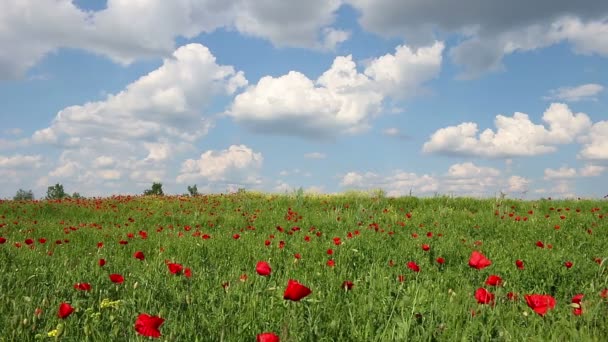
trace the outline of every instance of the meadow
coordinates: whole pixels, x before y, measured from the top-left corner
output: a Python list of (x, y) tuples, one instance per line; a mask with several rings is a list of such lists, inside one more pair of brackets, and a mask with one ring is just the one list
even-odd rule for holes
[(329, 195), (276, 195), (244, 193), (192, 197), (146, 196), (40, 201), (0, 201), (0, 341), (144, 341), (156, 336), (161, 341), (529, 341), (603, 341), (608, 335), (608, 202), (599, 200), (545, 200), (529, 201), (440, 197), (430, 198), (389, 198), (359, 194)]

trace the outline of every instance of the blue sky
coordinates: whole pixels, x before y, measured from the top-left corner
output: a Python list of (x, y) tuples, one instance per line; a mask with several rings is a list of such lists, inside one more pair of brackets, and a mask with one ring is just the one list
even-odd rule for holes
[(271, 1), (233, 0), (219, 1), (136, 1), (0, 0), (0, 66), (0, 198), (11, 198), (19, 188), (33, 190), (36, 197), (44, 197), (47, 187), (60, 182), (67, 191), (92, 196), (141, 193), (155, 181), (162, 182), (165, 193), (184, 194), (188, 185), (196, 184), (201, 192), (225, 192), (243, 188), (282, 193), (301, 187), (307, 191), (329, 193), (383, 188), (391, 196), (447, 194), (490, 197), (502, 192), (513, 198), (566, 197), (602, 197), (608, 194), (608, 121), (606, 117), (608, 98), (608, 4), (600, 1), (564, 2), (536, 1), (533, 7), (524, 1), (501, 2), (465, 0), (449, 9), (441, 1), (357, 0)]

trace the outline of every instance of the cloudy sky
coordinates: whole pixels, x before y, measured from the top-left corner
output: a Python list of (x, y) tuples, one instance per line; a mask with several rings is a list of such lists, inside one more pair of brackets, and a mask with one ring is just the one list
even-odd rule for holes
[(592, 0), (481, 1), (463, 0), (451, 8), (439, 0), (267, 0), (0, 0), (0, 198), (12, 197), (19, 188), (32, 189), (37, 198), (45, 196), (47, 186), (60, 182), (67, 191), (89, 196), (141, 193), (159, 180), (166, 193), (184, 194), (188, 185), (196, 184), (201, 192), (222, 192), (245, 188), (280, 193), (299, 188), (325, 193), (382, 188), (390, 195), (412, 194), (422, 196), (441, 194), (492, 196), (502, 191), (515, 198), (564, 197), (603, 197), (608, 191), (608, 1)]

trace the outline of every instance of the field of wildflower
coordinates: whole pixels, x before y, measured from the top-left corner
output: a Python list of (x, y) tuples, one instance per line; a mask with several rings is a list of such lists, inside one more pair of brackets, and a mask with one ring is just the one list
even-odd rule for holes
[(454, 198), (386, 198), (360, 195), (300, 196), (243, 193), (192, 197), (146, 196), (40, 201), (0, 201), (0, 341), (142, 341), (154, 338), (163, 341), (463, 341), (605, 341), (608, 333), (608, 201), (573, 200), (569, 201), (544, 200), (530, 201)]

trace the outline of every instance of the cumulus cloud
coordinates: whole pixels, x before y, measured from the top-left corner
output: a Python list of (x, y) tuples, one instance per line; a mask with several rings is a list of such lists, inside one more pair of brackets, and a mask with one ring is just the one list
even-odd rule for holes
[(16, 169), (29, 168), (37, 168), (41, 166), (42, 161), (42, 157), (39, 155), (25, 155), (17, 154), (12, 156), (4, 156), (0, 155), (0, 168), (12, 168)]
[(530, 187), (528, 187), (531, 182), (531, 180), (521, 176), (520, 176), (515, 175), (508, 178), (506, 190), (508, 192), (527, 192), (529, 188)]
[(558, 179), (573, 178), (577, 176), (577, 171), (573, 168), (569, 168), (564, 166), (558, 169), (554, 169), (546, 168), (544, 171), (544, 180)]
[(464, 78), (476, 77), (488, 71), (503, 69), (502, 58), (506, 55), (519, 51), (528, 51), (567, 41), (576, 53), (608, 55), (608, 3), (601, 1), (586, 1), (578, 2), (542, 0), (530, 5), (529, 1), (519, 0), (502, 3), (471, 0), (460, 1), (457, 6), (446, 6), (444, 2), (437, 0), (404, 2), (399, 0), (345, 0), (360, 12), (359, 22), (364, 29), (386, 36), (402, 37), (413, 44), (424, 44), (435, 39), (437, 34), (448, 35), (456, 35), (462, 38), (460, 43), (449, 52), (454, 62), (464, 67)]
[(182, 163), (181, 171), (177, 179), (177, 183), (184, 183), (200, 181), (227, 184), (235, 184), (244, 185), (259, 184), (261, 180), (258, 174), (263, 162), (262, 154), (255, 152), (250, 148), (244, 145), (232, 145), (228, 149), (219, 151), (210, 150), (202, 153), (198, 159), (188, 159)]
[(584, 84), (579, 86), (573, 87), (563, 87), (555, 89), (549, 91), (549, 95), (543, 98), (549, 100), (559, 100), (569, 102), (575, 102), (585, 100), (597, 100), (597, 95), (601, 93), (604, 89), (603, 85), (597, 84), (590, 83), (592, 84)]
[(588, 164), (578, 170), (579, 174), (584, 177), (593, 177), (601, 175), (604, 171), (606, 171), (607, 167), (598, 165)]
[(588, 131), (591, 126), (591, 121), (585, 113), (573, 113), (566, 104), (553, 103), (544, 113), (542, 119), (548, 126), (532, 123), (527, 114), (517, 112), (511, 117), (497, 115), (495, 121), (496, 131), (486, 129), (478, 135), (478, 128), (476, 123), (469, 122), (440, 129), (433, 133), (430, 138), (423, 146), (423, 152), (456, 155), (477, 156), (491, 158), (522, 156), (532, 156), (556, 151), (555, 145), (571, 143), (576, 138)]
[(330, 139), (339, 134), (352, 134), (367, 130), (370, 126), (370, 119), (380, 112), (383, 100), (388, 96), (404, 97), (415, 94), (417, 87), (437, 75), (441, 64), (442, 43), (435, 43), (430, 47), (422, 48), (415, 51), (405, 46), (397, 47), (395, 55), (388, 54), (368, 62), (363, 73), (358, 72), (356, 64), (350, 55), (336, 57), (331, 67), (316, 80), (312, 80), (300, 72), (294, 71), (278, 77), (266, 76), (260, 79), (258, 83), (249, 87), (243, 92), (236, 96), (226, 115), (253, 131), (268, 134), (293, 135), (310, 138)]
[(128, 64), (137, 59), (151, 57), (168, 57), (175, 48), (175, 40), (179, 37), (192, 38), (219, 28), (234, 29), (244, 34), (268, 40), (277, 46), (301, 47), (323, 49), (331, 49), (348, 38), (348, 33), (331, 26), (335, 19), (335, 13), (341, 4), (341, 0), (287, 1), (211, 0), (181, 0), (171, 1), (157, 0), (135, 1), (108, 0), (105, 8), (98, 11), (84, 11), (70, 0), (22, 0), (0, 2), (0, 21), (4, 24), (0, 30), (0, 79), (20, 77), (47, 54), (60, 48), (73, 48), (82, 49), (106, 56), (119, 63)]
[(583, 138), (584, 144), (578, 156), (583, 159), (589, 160), (604, 161), (608, 161), (608, 121), (599, 121), (592, 126), (588, 134)]
[(426, 174), (422, 175), (396, 170), (392, 174), (383, 176), (372, 172), (361, 173), (357, 172), (348, 172), (343, 176), (339, 184), (344, 188), (351, 189), (368, 190), (381, 188), (385, 190), (389, 196), (400, 196), (409, 194), (411, 190), (414, 194), (431, 193), (439, 189), (438, 181), (433, 177)]

